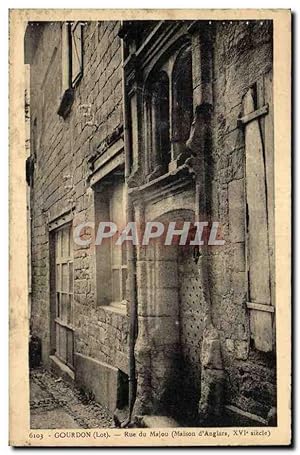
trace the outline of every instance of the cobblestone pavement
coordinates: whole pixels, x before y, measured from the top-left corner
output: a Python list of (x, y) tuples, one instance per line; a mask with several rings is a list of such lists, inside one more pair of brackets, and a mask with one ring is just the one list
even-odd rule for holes
[(82, 393), (81, 391), (53, 375), (44, 369), (39, 368), (30, 371), (30, 389), (31, 429), (54, 429), (97, 428), (102, 428), (113, 427), (113, 418), (109, 411)]

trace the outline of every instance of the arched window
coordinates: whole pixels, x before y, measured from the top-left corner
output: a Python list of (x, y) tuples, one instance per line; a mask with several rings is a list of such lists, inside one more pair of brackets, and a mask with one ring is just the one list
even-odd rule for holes
[(152, 74), (146, 87), (146, 130), (148, 157), (148, 179), (151, 180), (163, 174), (175, 169), (179, 166), (184, 163), (187, 157), (188, 150), (185, 144), (190, 134), (190, 130), (193, 119), (193, 94), (192, 71), (192, 58), (190, 45), (185, 45), (180, 51), (169, 55), (162, 65), (158, 68), (153, 69)]
[(193, 95), (192, 72), (192, 56), (190, 47), (188, 46), (181, 50), (177, 57), (173, 70), (172, 77), (172, 143), (174, 151), (174, 159), (185, 149), (185, 143), (189, 137), (191, 124), (193, 120)]

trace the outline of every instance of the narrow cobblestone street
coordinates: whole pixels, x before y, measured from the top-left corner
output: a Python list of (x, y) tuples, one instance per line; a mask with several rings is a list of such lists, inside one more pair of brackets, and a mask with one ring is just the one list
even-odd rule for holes
[(81, 393), (82, 392), (61, 379), (54, 376), (49, 372), (43, 369), (39, 368), (30, 371), (30, 393), (31, 425), (31, 429), (54, 429), (97, 428), (102, 428), (113, 427), (113, 419), (109, 411), (101, 406), (92, 399)]

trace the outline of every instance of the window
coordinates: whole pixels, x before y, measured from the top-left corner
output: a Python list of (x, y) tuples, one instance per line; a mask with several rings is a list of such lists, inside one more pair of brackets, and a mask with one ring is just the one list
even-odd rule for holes
[(71, 226), (67, 225), (55, 232), (55, 267), (56, 271), (55, 275), (56, 307), (55, 321), (56, 333), (56, 356), (63, 362), (72, 368), (74, 364), (73, 360), (74, 352), (73, 311), (73, 257), (72, 230)]
[(60, 105), (57, 113), (64, 118), (66, 118), (70, 111), (74, 100), (74, 89), (82, 78), (83, 72), (83, 24), (80, 22), (69, 23), (65, 22), (62, 27), (62, 46), (61, 50), (62, 54), (62, 96)]
[(187, 151), (186, 142), (190, 133), (190, 129), (193, 119), (193, 95), (192, 72), (192, 58), (190, 45), (185, 44), (177, 53), (172, 55), (158, 68), (153, 69), (151, 76), (145, 90), (146, 96), (145, 100), (146, 108), (146, 128), (151, 130), (151, 134), (146, 134), (148, 157), (148, 179), (150, 180), (162, 174), (167, 172), (177, 166), (183, 164), (187, 156)]
[(125, 241), (121, 246), (115, 245), (116, 239), (125, 226), (125, 190), (124, 192), (125, 187), (123, 183), (118, 183), (113, 187), (110, 199), (109, 208), (110, 216), (110, 220), (116, 224), (118, 230), (115, 236), (111, 240), (111, 258), (112, 288), (111, 292), (112, 298), (111, 304), (117, 304), (124, 303), (126, 298), (126, 282), (127, 276), (126, 253), (126, 248)]
[(116, 241), (119, 237), (120, 233), (126, 226), (126, 196), (124, 180), (124, 175), (116, 174), (112, 174), (107, 181), (103, 180), (95, 188), (95, 215), (96, 227), (102, 222), (106, 223), (109, 221), (115, 223), (117, 227), (117, 232), (113, 237), (105, 239), (99, 244), (96, 245), (96, 276), (97, 298), (98, 304), (106, 306), (110, 305), (125, 309), (126, 293), (127, 267), (126, 242), (121, 245), (116, 245)]
[(79, 21), (74, 23), (64, 23), (62, 30), (62, 90), (63, 92), (71, 87), (75, 87), (81, 78), (83, 73), (83, 24)]
[(71, 75), (71, 79), (72, 87), (75, 87), (78, 82), (81, 78), (83, 73), (83, 23), (77, 22), (71, 25), (71, 50), (72, 60)]
[(156, 164), (161, 165), (166, 172), (171, 159), (170, 140), (170, 130), (169, 113), (170, 109), (169, 94), (169, 78), (165, 71), (161, 71), (156, 79), (151, 86), (151, 109), (153, 130), (152, 143), (152, 150), (155, 157)]
[(193, 119), (193, 98), (192, 75), (192, 57), (190, 48), (188, 47), (180, 52), (176, 60), (173, 71), (173, 88), (172, 92), (173, 96), (172, 125), (172, 140), (173, 148), (178, 148), (174, 154), (177, 156), (185, 149), (185, 144), (189, 137), (190, 129)]

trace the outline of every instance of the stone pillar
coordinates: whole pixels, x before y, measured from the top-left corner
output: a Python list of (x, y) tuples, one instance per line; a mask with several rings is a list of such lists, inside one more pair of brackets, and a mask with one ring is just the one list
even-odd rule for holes
[[(138, 333), (135, 345), (135, 354), (136, 370), (137, 384), (136, 399), (133, 411), (133, 416), (142, 415), (151, 413), (151, 347), (148, 342), (148, 337), (144, 321), (140, 316), (140, 308), (146, 308), (147, 304), (146, 298), (141, 291), (145, 277), (143, 274), (142, 265), (145, 261), (146, 249), (141, 245), (136, 246), (136, 276), (138, 315)], [(141, 199), (140, 203), (136, 203), (134, 207), (135, 213), (135, 220), (142, 233), (145, 222), (144, 215), (144, 209)]]
[[(135, 353), (137, 376), (137, 396), (133, 415), (154, 414), (165, 414), (172, 415), (175, 407), (175, 396), (177, 391), (178, 375), (177, 371), (178, 367), (177, 357), (179, 349), (179, 322), (178, 293), (177, 247), (168, 247), (158, 244), (154, 244), (145, 247), (139, 246), (137, 250), (137, 290), (138, 312), (138, 335), (135, 347)], [(137, 209), (136, 214), (139, 225), (141, 220), (141, 210)]]

